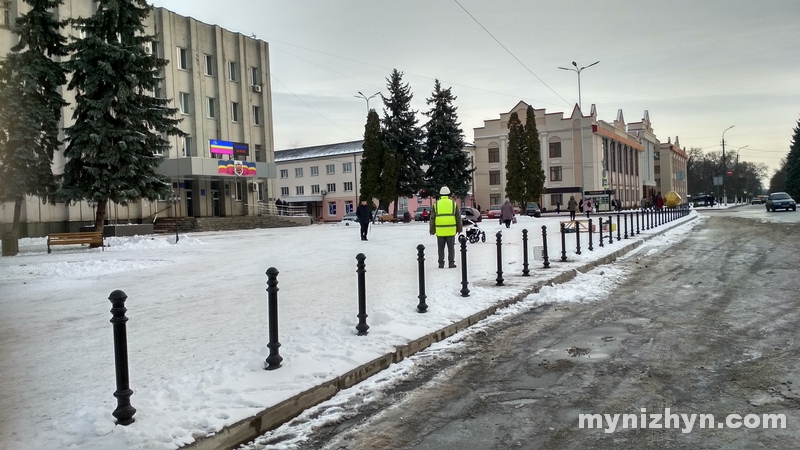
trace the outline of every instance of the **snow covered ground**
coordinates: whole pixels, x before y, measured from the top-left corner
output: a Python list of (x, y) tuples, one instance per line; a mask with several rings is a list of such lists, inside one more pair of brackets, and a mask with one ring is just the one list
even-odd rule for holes
[[(329, 224), (293, 228), (183, 234), (176, 245), (173, 236), (146, 236), (107, 239), (107, 250), (61, 245), (47, 255), (45, 238), (21, 239), (19, 256), (0, 259), (0, 449), (170, 449), (184, 445), (351, 370), (402, 345), (524, 291), (526, 287), (606, 255), (642, 237), (663, 231), (663, 226), (633, 238), (602, 247), (588, 252), (586, 233), (581, 236), (582, 255), (576, 255), (574, 234), (567, 234), (567, 262), (560, 262), (559, 222), (568, 216), (522, 217), (509, 230), (488, 219), (479, 225), (487, 233), (487, 243), (468, 244), (470, 297), (461, 297), (460, 254), (456, 258), (459, 269), (436, 268), (436, 242), (423, 223), (373, 225), (367, 242), (360, 241), (357, 225)], [(118, 288), (126, 293), (130, 383), (136, 422), (127, 427), (115, 425), (111, 412), (116, 408), (114, 356), (109, 294)], [(269, 351), (266, 274), (268, 267), (278, 268), (281, 369), (263, 370)], [(529, 252), (541, 243), (541, 225), (547, 225), (552, 268), (546, 270), (530, 256), (531, 277), (522, 277), (522, 228), (529, 229)], [(356, 336), (358, 306), (356, 253), (366, 254), (367, 336)], [(419, 315), (417, 244), (426, 245), (426, 288), (428, 313)], [(495, 232), (503, 231), (503, 269), (506, 286), (497, 286)], [(541, 298), (577, 299), (583, 293), (555, 287)], [(668, 233), (665, 242), (689, 229), (688, 224)]]

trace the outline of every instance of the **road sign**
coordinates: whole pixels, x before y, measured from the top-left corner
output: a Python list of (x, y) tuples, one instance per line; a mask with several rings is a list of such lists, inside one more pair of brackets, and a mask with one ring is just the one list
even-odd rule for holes
[(733, 171), (732, 170), (728, 170), (727, 172), (727, 176), (729, 176), (729, 177), (733, 175)]

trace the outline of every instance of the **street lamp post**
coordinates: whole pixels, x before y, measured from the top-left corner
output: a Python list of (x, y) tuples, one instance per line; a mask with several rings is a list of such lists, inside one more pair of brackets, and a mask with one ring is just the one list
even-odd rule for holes
[(725, 178), (727, 175), (727, 170), (725, 162), (725, 143), (724, 136), (726, 132), (736, 125), (732, 125), (725, 129), (722, 134), (722, 180), (721, 187), (723, 200), (725, 205), (727, 205), (727, 199), (725, 189)]
[[(558, 68), (564, 70), (577, 72), (579, 100), (579, 108), (581, 112), (581, 117), (583, 116), (581, 92), (581, 88), (580, 75), (583, 70), (599, 63), (599, 60), (593, 63), (579, 68), (576, 62), (572, 61), (573, 68), (559, 67)], [(584, 153), (583, 130), (582, 118), (580, 127), (581, 137), (581, 196), (583, 196), (586, 189), (585, 182), (585, 162)]]
[(380, 93), (381, 92), (377, 92), (371, 96), (367, 96), (360, 91), (358, 91), (359, 96), (358, 94), (353, 97), (360, 98), (366, 100), (367, 108), (367, 112), (368, 114), (370, 110), (369, 105), (369, 100), (379, 95)]

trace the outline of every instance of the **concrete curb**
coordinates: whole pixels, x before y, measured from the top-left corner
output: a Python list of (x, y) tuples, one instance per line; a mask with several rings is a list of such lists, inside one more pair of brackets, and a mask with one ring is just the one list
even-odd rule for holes
[(613, 262), (623, 255), (641, 246), (643, 242), (661, 234), (670, 229), (696, 219), (696, 217), (685, 220), (679, 219), (672, 223), (662, 225), (663, 229), (657, 233), (642, 237), (599, 259), (585, 264), (577, 268), (537, 283), (526, 289), (522, 293), (476, 313), (453, 324), (396, 348), (394, 352), (386, 354), (360, 366), (334, 379), (296, 395), (253, 416), (228, 426), (213, 435), (201, 438), (181, 448), (189, 450), (207, 450), (234, 449), (283, 424), (296, 417), (306, 410), (333, 397), (340, 391), (351, 387), (396, 363), (428, 347), (434, 343), (441, 341), (493, 314), (498, 310), (518, 302), (547, 285), (564, 283), (574, 278), (577, 270), (584, 273), (598, 266)]

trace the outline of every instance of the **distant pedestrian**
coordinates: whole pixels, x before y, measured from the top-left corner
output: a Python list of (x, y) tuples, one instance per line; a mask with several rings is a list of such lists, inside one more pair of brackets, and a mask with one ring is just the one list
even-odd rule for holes
[(438, 268), (444, 268), (444, 249), (447, 245), (449, 268), (455, 268), (455, 236), (462, 231), (462, 222), (456, 202), (449, 198), (450, 192), (449, 187), (445, 186), (440, 189), (440, 197), (434, 204), (430, 215), (429, 230), (431, 235), (436, 235), (437, 239), (438, 255)]
[(514, 218), (514, 211), (513, 207), (507, 199), (501, 207), (501, 223), (505, 224), (506, 228), (509, 228), (511, 223)]
[(582, 214), (584, 210), (584, 200), (582, 199), (578, 199), (577, 203), (579, 212)]
[(647, 199), (646, 195), (644, 195), (640, 202), (640, 206), (642, 210), (646, 209), (647, 207)]
[(562, 203), (558, 202), (557, 201), (556, 206), (557, 215), (560, 215), (560, 212), (561, 204)]
[(363, 241), (367, 241), (368, 228), (370, 223), (372, 220), (372, 212), (370, 206), (367, 205), (367, 200), (362, 198), (361, 203), (356, 210), (356, 216), (358, 221), (360, 225), (361, 239)]
[(656, 202), (656, 206), (657, 210), (661, 210), (663, 209), (664, 201), (662, 196), (661, 198), (660, 192), (657, 196)]
[(570, 214), (570, 220), (573, 221), (575, 220), (576, 212), (578, 208), (578, 204), (574, 196), (570, 196), (570, 198), (567, 205), (567, 208)]

